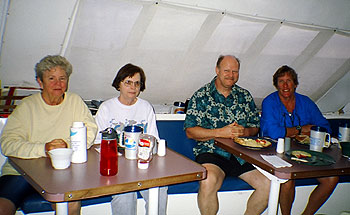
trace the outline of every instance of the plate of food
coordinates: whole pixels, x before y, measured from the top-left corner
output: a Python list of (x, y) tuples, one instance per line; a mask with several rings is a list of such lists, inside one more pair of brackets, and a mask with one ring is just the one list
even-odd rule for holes
[(303, 150), (295, 150), (287, 151), (285, 154), (290, 160), (309, 165), (318, 166), (322, 166), (334, 164), (336, 161), (330, 156), (326, 154), (319, 152), (309, 150), (305, 150), (301, 149)]
[(272, 145), (272, 143), (268, 140), (264, 138), (254, 137), (236, 137), (232, 140), (236, 143), (242, 146), (253, 149), (263, 149), (268, 147)]
[(296, 142), (300, 144), (309, 146), (310, 144), (310, 137), (307, 135), (296, 135), (295, 138)]

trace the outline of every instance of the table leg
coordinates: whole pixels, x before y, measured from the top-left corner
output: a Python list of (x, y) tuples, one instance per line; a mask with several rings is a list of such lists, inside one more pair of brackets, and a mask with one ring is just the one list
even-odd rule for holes
[(58, 202), (60, 203), (56, 203), (56, 215), (68, 215), (68, 203), (66, 202)]
[(149, 188), (149, 197), (148, 214), (151, 215), (158, 215), (159, 196), (159, 187), (155, 187), (153, 188)]
[(280, 184), (289, 181), (286, 179), (281, 179), (260, 168), (259, 167), (254, 165), (256, 169), (260, 171), (263, 174), (271, 181), (270, 184), (270, 189), (268, 205), (268, 215), (276, 215), (278, 212), (279, 192), (280, 190)]
[[(278, 212), (278, 208), (279, 196), (280, 186), (281, 182), (279, 180), (273, 179), (272, 178), (270, 185), (270, 189), (268, 205), (268, 215), (276, 215)], [(284, 183), (283, 181), (282, 183)]]

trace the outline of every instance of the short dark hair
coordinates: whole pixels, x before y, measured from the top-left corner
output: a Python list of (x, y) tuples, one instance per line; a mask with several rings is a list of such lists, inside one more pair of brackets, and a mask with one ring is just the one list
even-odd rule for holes
[(240, 61), (236, 56), (232, 55), (220, 55), (217, 61), (216, 66), (218, 68), (220, 68), (220, 65), (222, 61), (224, 58), (224, 57), (229, 56), (233, 57), (235, 60), (236, 58), (236, 60), (238, 64), (238, 71), (240, 68)]
[(145, 90), (146, 87), (145, 86), (146, 78), (143, 69), (130, 63), (129, 63), (120, 68), (114, 80), (113, 81), (112, 85), (116, 90), (120, 91), (120, 84), (124, 79), (128, 77), (132, 77), (136, 74), (139, 73), (141, 78), (140, 82), (140, 90), (141, 92)]
[(298, 80), (298, 76), (294, 69), (286, 65), (284, 65), (277, 69), (277, 70), (273, 76), (273, 85), (277, 88), (278, 83), (277, 82), (279, 77), (281, 77), (285, 75), (285, 74), (289, 74), (292, 78), (293, 81), (296, 86), (299, 84)]

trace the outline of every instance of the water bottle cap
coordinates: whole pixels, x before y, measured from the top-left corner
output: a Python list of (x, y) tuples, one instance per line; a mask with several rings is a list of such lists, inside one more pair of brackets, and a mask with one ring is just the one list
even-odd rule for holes
[(102, 138), (103, 140), (107, 140), (116, 139), (117, 137), (117, 132), (112, 128), (109, 127), (104, 130), (99, 133), (102, 133)]
[(174, 106), (179, 107), (185, 107), (185, 103), (179, 101), (175, 101), (177, 102), (174, 102)]
[(138, 168), (141, 169), (148, 169), (149, 166), (149, 162), (146, 162), (138, 161)]

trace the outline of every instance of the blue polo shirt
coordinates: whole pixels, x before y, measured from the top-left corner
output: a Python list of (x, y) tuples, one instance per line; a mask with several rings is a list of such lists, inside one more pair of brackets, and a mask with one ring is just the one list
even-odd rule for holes
[(283, 104), (280, 99), (277, 91), (268, 96), (263, 100), (262, 107), (262, 115), (260, 123), (261, 131), (262, 135), (270, 137), (274, 139), (285, 137), (286, 133), (286, 128), (308, 125), (315, 125), (320, 126), (326, 128), (328, 133), (330, 133), (331, 129), (327, 119), (325, 119), (317, 106), (309, 97), (302, 95), (298, 93), (295, 93), (295, 108), (292, 113), (289, 113), (286, 108)]

